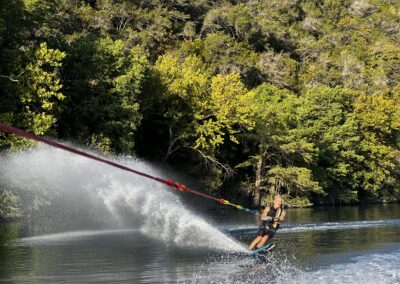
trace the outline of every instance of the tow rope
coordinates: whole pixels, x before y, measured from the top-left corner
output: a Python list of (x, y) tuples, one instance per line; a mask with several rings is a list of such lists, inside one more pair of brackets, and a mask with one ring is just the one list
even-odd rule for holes
[(0, 130), (14, 135), (46, 144), (51, 146), (57, 148), (79, 155), (83, 156), (87, 158), (101, 162), (120, 169), (126, 171), (133, 173), (158, 182), (180, 191), (181, 192), (186, 192), (191, 193), (198, 196), (216, 201), (223, 205), (227, 205), (254, 215), (261, 215), (256, 211), (230, 202), (230, 201), (200, 192), (189, 188), (183, 184), (176, 182), (171, 179), (164, 179), (147, 174), (143, 172), (138, 171), (128, 167), (93, 155), (73, 148), (51, 140), (41, 137), (31, 133), (26, 132), (20, 129), (0, 123)]

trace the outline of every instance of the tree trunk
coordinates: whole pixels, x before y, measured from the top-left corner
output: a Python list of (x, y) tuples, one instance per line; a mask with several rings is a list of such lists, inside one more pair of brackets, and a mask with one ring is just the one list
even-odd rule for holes
[(253, 195), (253, 206), (258, 207), (260, 206), (261, 196), (260, 191), (261, 183), (262, 175), (261, 177), (263, 162), (263, 157), (264, 156), (260, 155), (257, 162), (256, 166), (255, 181), (255, 189)]
[(172, 148), (174, 147), (176, 142), (178, 141), (178, 137), (174, 137), (174, 136), (173, 132), (172, 127), (169, 127), (169, 145), (167, 151), (167, 152), (164, 157), (164, 162), (166, 162), (172, 153), (174, 153), (179, 147)]

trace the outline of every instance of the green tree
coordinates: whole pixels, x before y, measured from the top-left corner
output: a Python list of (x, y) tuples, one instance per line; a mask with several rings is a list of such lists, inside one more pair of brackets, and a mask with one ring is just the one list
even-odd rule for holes
[(351, 201), (357, 200), (357, 190), (360, 185), (359, 175), (363, 169), (361, 165), (365, 158), (362, 154), (360, 146), (362, 139), (359, 135), (359, 125), (353, 111), (352, 105), (356, 94), (355, 92), (337, 87), (331, 88), (324, 86), (309, 89), (304, 95), (302, 99), (302, 106), (298, 110), (298, 118), (299, 122), (298, 131), (308, 141), (314, 144), (318, 151), (317, 164), (312, 168), (315, 175), (332, 200), (338, 200)]
[(0, 219), (5, 218), (12, 218), (21, 217), (21, 211), (18, 207), (18, 197), (13, 194), (12, 192), (8, 191), (0, 191)]
[(236, 73), (240, 74), (247, 86), (250, 87), (257, 85), (261, 81), (262, 77), (259, 70), (257, 68), (258, 55), (251, 48), (248, 44), (235, 41), (231, 36), (221, 32), (217, 32), (208, 35), (204, 40), (197, 39), (191, 42), (184, 43), (180, 51), (185, 55), (195, 55), (201, 57), (214, 74), (219, 74), (226, 75), (232, 73)]
[(255, 175), (253, 183), (244, 185), (248, 192), (252, 193), (253, 197), (253, 204), (258, 205), (265, 195), (271, 195), (276, 193), (287, 194), (286, 203), (292, 205), (290, 199), (299, 196), (309, 196), (310, 192), (323, 193), (320, 186), (314, 180), (311, 172), (306, 167), (313, 163), (316, 154), (316, 150), (313, 145), (296, 132), (297, 122), (296, 112), (298, 107), (299, 101), (296, 95), (286, 90), (279, 89), (270, 84), (265, 83), (254, 90), (255, 96), (253, 101), (256, 111), (256, 123), (255, 132), (247, 136), (254, 146), (254, 151), (249, 160), (236, 166), (243, 167), (253, 166)]
[(163, 103), (169, 105), (164, 111), (164, 115), (169, 134), (169, 144), (165, 159), (167, 159), (176, 152), (185, 149), (190, 149), (199, 154), (202, 159), (215, 170), (222, 170), (229, 175), (230, 169), (219, 162), (215, 157), (218, 152), (218, 148), (228, 139), (234, 143), (238, 143), (237, 135), (244, 129), (251, 129), (253, 125), (251, 103), (253, 93), (248, 91), (241, 81), (238, 74), (218, 75), (213, 77), (201, 60), (195, 56), (189, 56), (181, 60), (170, 53), (160, 57), (156, 63), (155, 68), (159, 75), (163, 88), (162, 94), (164, 98)]
[(400, 166), (400, 153), (399, 149), (400, 133), (400, 106), (399, 108), (400, 98), (398, 89), (393, 89), (393, 91), (377, 93), (371, 96), (363, 94), (358, 95), (354, 103), (355, 113), (356, 117), (360, 124), (361, 134), (363, 138), (361, 146), (364, 153), (365, 158), (361, 177), (362, 181), (362, 190), (368, 191), (379, 195), (381, 191), (387, 190), (394, 193), (399, 189), (399, 177), (398, 170)]
[[(42, 43), (35, 51), (31, 62), (24, 68), (19, 77), (16, 91), (18, 100), (13, 105), (9, 105), (8, 111), (0, 114), (0, 120), (7, 123), (20, 127), (28, 131), (38, 135), (43, 135), (53, 126), (56, 121), (56, 114), (59, 108), (59, 102), (63, 100), (64, 96), (60, 90), (62, 87), (60, 80), (60, 74), (61, 62), (65, 56), (65, 53), (55, 49), (48, 48), (46, 43)], [(14, 137), (8, 137), (6, 140), (2, 140), (2, 147), (6, 146), (15, 148), (30, 142)]]
[(134, 133), (141, 119), (137, 97), (141, 92), (148, 68), (147, 58), (140, 48), (127, 48), (122, 40), (114, 40), (109, 37), (99, 38), (88, 36), (82, 36), (74, 42), (66, 60), (66, 80), (72, 80), (65, 92), (68, 98), (63, 106), (60, 122), (60, 134), (64, 137), (74, 137), (86, 144), (93, 144), (99, 148), (111, 149), (117, 152), (131, 152), (134, 146)]

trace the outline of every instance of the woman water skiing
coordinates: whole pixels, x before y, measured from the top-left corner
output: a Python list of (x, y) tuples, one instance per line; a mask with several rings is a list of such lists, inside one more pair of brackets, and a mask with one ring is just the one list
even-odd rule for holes
[(282, 199), (280, 195), (276, 195), (274, 199), (274, 203), (272, 207), (263, 207), (263, 211), (261, 215), (261, 223), (259, 229), (257, 233), (257, 237), (251, 242), (248, 248), (250, 250), (264, 246), (266, 242), (274, 236), (279, 227), (284, 221), (286, 215), (286, 211), (282, 209)]

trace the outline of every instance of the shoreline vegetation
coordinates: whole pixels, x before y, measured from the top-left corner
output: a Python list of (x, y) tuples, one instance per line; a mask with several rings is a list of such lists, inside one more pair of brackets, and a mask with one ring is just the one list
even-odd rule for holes
[[(367, 202), (400, 202), (400, 2), (385, 0), (262, 1), (250, 0), (187, 1), (69, 0), (8, 0), (0, 3), (0, 121), (36, 134), (84, 145), (107, 154), (124, 154), (164, 163), (178, 171), (183, 171), (197, 180), (210, 192), (257, 208), (274, 194), (281, 193), (288, 206), (300, 207), (324, 204), (349, 204)], [(21, 214), (24, 206), (39, 207), (41, 197), (31, 192), (27, 198), (0, 182), (0, 215)], [(0, 151), (18, 151), (34, 144), (14, 136), (0, 133)]]
[[(387, 205), (398, 204), (398, 201), (366, 201), (368, 202), (348, 203), (340, 203), (340, 202), (333, 204), (325, 203), (327, 204), (307, 204), (301, 203), (299, 204), (295, 202), (291, 204), (287, 204), (283, 205), (286, 209), (290, 209), (294, 210), (299, 209), (324, 208), (330, 208), (332, 207), (337, 208), (358, 206), (362, 206)], [(32, 213), (32, 210), (28, 212), (24, 212), (24, 210), (20, 210), (19, 214), (14, 214), (6, 213), (5, 215), (3, 211), (0, 215), (0, 224), (9, 223), (20, 223), (25, 225), (29, 223), (25, 223), (33, 217), (28, 213)], [(208, 211), (213, 211), (230, 210), (234, 210), (231, 208), (222, 208), (217, 205), (208, 208)], [(268, 206), (272, 206), (272, 203), (268, 201), (265, 201), (264, 205)], [(256, 209), (261, 209), (259, 208), (253, 208)]]

